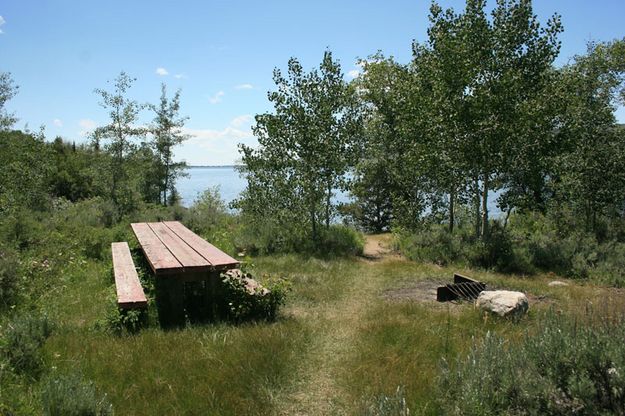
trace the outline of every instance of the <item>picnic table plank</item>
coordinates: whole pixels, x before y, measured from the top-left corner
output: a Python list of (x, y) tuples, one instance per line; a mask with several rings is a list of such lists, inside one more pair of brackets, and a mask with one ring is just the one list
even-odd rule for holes
[(174, 272), (183, 270), (183, 266), (167, 248), (150, 227), (147, 223), (133, 223), (131, 226), (145, 254), (147, 259), (155, 273), (165, 270), (168, 272)]
[(167, 226), (163, 222), (159, 223), (148, 223), (149, 226), (167, 248), (184, 268), (195, 268), (200, 267), (209, 268), (212, 264), (195, 251), (193, 247), (192, 247), (175, 233)]
[(111, 246), (114, 269), (115, 283), (117, 293), (118, 305), (122, 308), (130, 308), (143, 307), (147, 305), (147, 300), (140, 283), (138, 275), (133, 262), (127, 242), (114, 242)]
[(199, 254), (211, 264), (215, 268), (229, 268), (238, 266), (240, 262), (220, 250), (187, 228), (179, 222), (175, 221), (166, 221), (162, 222), (172, 231), (191, 246)]

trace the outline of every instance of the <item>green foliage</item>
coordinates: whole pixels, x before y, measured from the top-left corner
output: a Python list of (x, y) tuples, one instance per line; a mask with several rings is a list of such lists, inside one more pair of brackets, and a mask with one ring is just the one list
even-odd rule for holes
[(49, 146), (44, 143), (43, 138), (31, 134), (27, 134), (17, 131), (6, 131), (0, 130), (0, 174), (0, 212), (3, 216), (9, 214), (15, 214), (26, 208), (40, 211), (49, 208), (50, 202), (50, 193), (49, 180), (52, 170), (52, 157)]
[(225, 203), (221, 197), (219, 187), (214, 187), (205, 190), (196, 198), (193, 204), (190, 208), (185, 222), (194, 232), (205, 235), (213, 233), (224, 226), (228, 215)]
[(578, 322), (551, 314), (542, 323), (537, 333), (527, 335), (517, 345), (490, 333), (480, 342), (475, 344), (468, 356), (459, 358), (454, 365), (444, 364), (440, 384), (442, 394), (439, 402), (447, 415), (493, 415), (497, 414), (556, 415), (571, 415), (622, 414), (625, 410), (625, 390), (623, 386), (623, 370), (625, 366), (625, 359), (622, 353), (622, 338), (625, 334), (622, 319), (595, 324)]
[(79, 200), (88, 198), (95, 195), (103, 194), (102, 184), (96, 168), (99, 159), (105, 158), (105, 156), (98, 154), (88, 147), (84, 145), (77, 146), (73, 143), (64, 142), (59, 136), (51, 143), (52, 152), (54, 159), (54, 166), (49, 180), (52, 194), (59, 198), (64, 198), (74, 202)]
[(431, 230), (425, 230), (414, 234), (408, 233), (400, 233), (399, 238), (399, 249), (404, 255), (412, 260), (419, 261), (427, 261), (442, 265), (445, 265), (456, 261), (461, 258), (462, 242), (456, 237), (450, 234), (447, 230), (442, 227), (432, 227)]
[(15, 317), (6, 323), (0, 341), (0, 351), (11, 367), (16, 372), (20, 374), (28, 374), (36, 377), (41, 370), (43, 362), (41, 348), (46, 339), (51, 335), (51, 325), (46, 316), (36, 316), (28, 314), (23, 314)]
[[(340, 225), (331, 225), (330, 227), (322, 232), (319, 245), (316, 247), (319, 253), (319, 254), (334, 255), (338, 256), (345, 255), (360, 255), (363, 253), (364, 245), (364, 239), (363, 235), (352, 227)], [(315, 247), (311, 247), (311, 251), (315, 249)]]
[(106, 394), (99, 394), (93, 382), (83, 380), (81, 376), (76, 373), (69, 374), (51, 374), (43, 383), (41, 397), (43, 408), (43, 414), (47, 416), (102, 416), (113, 415), (113, 407)]
[(107, 303), (106, 316), (95, 324), (96, 329), (110, 332), (117, 335), (128, 334), (132, 334), (136, 333), (147, 325), (148, 321), (147, 311), (143, 309), (120, 309), (117, 303), (117, 294), (112, 287), (106, 300)]
[(280, 227), (286, 235), (304, 236), (316, 243), (319, 237), (321, 226), (330, 227), (335, 211), (333, 196), (335, 192), (346, 188), (346, 175), (356, 156), (361, 120), (354, 89), (345, 82), (339, 63), (333, 60), (331, 52), (326, 51), (319, 67), (306, 74), (297, 58), (290, 59), (286, 78), (278, 68), (274, 72), (274, 80), (278, 90), (269, 93), (269, 99), (274, 106), (276, 112), (257, 115), (253, 130), (260, 144), (256, 149), (243, 145), (239, 146), (244, 164), (241, 170), (248, 182), (245, 191), (235, 205), (240, 209), (244, 220), (250, 228), (266, 228), (265, 223), (269, 221), (276, 230)]
[(5, 248), (0, 243), (0, 311), (12, 305), (17, 293), (19, 285), (18, 272), (18, 259), (17, 255), (13, 250)]
[(285, 302), (287, 293), (290, 288), (289, 282), (284, 279), (267, 275), (263, 275), (258, 282), (262, 284), (262, 287), (254, 287), (250, 286), (246, 279), (253, 279), (252, 275), (248, 273), (243, 273), (241, 277), (234, 277), (228, 274), (221, 274), (221, 284), (219, 290), (219, 297), (220, 309), (226, 313), (225, 318), (236, 322), (240, 322), (252, 320), (265, 320), (272, 321), (276, 319), (279, 308)]
[(10, 128), (17, 120), (14, 115), (6, 112), (5, 107), (6, 102), (15, 96), (19, 87), (15, 85), (10, 73), (1, 72), (0, 75), (0, 131)]
[(320, 256), (346, 256), (362, 254), (364, 246), (364, 239), (361, 233), (352, 227), (341, 225), (332, 225), (328, 228), (320, 230), (317, 240), (311, 240), (309, 235), (300, 229), (294, 230), (285, 228), (269, 219), (263, 223), (250, 228), (243, 219), (243, 228), (235, 237), (235, 245), (247, 253), (254, 254), (289, 253), (305, 253)]
[(98, 151), (101, 145), (110, 156), (103, 165), (108, 182), (107, 194), (122, 214), (132, 211), (135, 205), (137, 187), (133, 180), (138, 178), (129, 174), (130, 166), (128, 162), (131, 154), (137, 150), (136, 144), (131, 140), (145, 136), (145, 129), (136, 127), (139, 119), (139, 113), (144, 106), (126, 96), (135, 80), (122, 71), (115, 80), (112, 92), (97, 88), (95, 92), (102, 98), (100, 104), (108, 113), (110, 119), (109, 124), (97, 128), (93, 133), (94, 146)]
[(171, 101), (167, 99), (166, 85), (162, 83), (160, 102), (158, 106), (150, 106), (156, 115), (151, 130), (154, 136), (152, 146), (155, 152), (156, 160), (155, 166), (159, 195), (158, 202), (166, 205), (171, 202), (170, 199), (176, 196), (175, 183), (176, 179), (183, 175), (183, 170), (186, 166), (186, 162), (174, 162), (173, 157), (174, 147), (180, 144), (189, 137), (181, 132), (187, 118), (179, 116), (180, 102), (180, 90), (177, 91)]

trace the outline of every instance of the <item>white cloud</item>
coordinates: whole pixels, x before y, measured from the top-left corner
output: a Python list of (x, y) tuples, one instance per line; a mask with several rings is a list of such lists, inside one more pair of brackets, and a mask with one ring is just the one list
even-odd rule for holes
[(351, 79), (358, 77), (360, 75), (361, 71), (358, 69), (354, 69), (349, 71), (348, 71), (347, 75), (349, 76), (347, 77), (353, 78)]
[(221, 165), (232, 164), (241, 157), (237, 148), (239, 143), (244, 143), (254, 147), (257, 143), (251, 130), (252, 115), (241, 115), (231, 120), (228, 126), (222, 129), (200, 129), (184, 128), (183, 132), (191, 136), (181, 147), (176, 153), (177, 157), (185, 160), (192, 165)]
[[(0, 26), (4, 25), (6, 21), (5, 20), (1, 15), (0, 17)], [(4, 33), (1, 28), (0, 30), (0, 34)]]
[(63, 124), (61, 120), (57, 118), (53, 120), (53, 125), (59, 128), (63, 127)]
[(209, 98), (209, 102), (212, 104), (216, 104), (222, 101), (222, 97), (225, 95), (224, 91), (218, 91), (215, 95)]
[(235, 86), (235, 89), (240, 90), (247, 90), (252, 89), (254, 88), (252, 84), (246, 83), (242, 84), (240, 84)]
[(230, 122), (231, 126), (236, 127), (240, 127), (246, 125), (250, 125), (253, 119), (252, 115), (247, 114), (245, 115), (237, 116)]
[(81, 128), (80, 135), (82, 136), (86, 136), (90, 133), (95, 129), (97, 125), (95, 121), (90, 119), (81, 119), (78, 124)]
[(161, 76), (165, 76), (169, 74), (167, 70), (166, 69), (162, 67), (158, 67), (155, 72), (157, 75)]
[(175, 73), (174, 78), (179, 79), (184, 79), (188, 78), (186, 74), (182, 73), (178, 73), (180, 74), (176, 74)]

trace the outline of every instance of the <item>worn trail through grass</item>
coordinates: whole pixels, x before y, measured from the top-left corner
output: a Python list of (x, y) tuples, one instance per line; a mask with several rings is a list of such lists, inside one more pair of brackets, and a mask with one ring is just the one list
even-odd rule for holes
[(346, 359), (350, 353), (361, 322), (367, 311), (367, 307), (377, 295), (382, 284), (381, 279), (377, 279), (374, 265), (379, 262), (397, 259), (387, 248), (388, 236), (368, 236), (365, 247), (364, 258), (353, 265), (359, 272), (351, 274), (351, 280), (340, 297), (332, 302), (323, 302), (305, 311), (296, 310), (292, 312), (313, 323), (313, 344), (309, 346), (309, 351), (294, 378), (293, 387), (284, 392), (287, 397), (279, 397), (277, 413), (281, 415), (311, 415), (348, 414), (350, 405), (346, 402), (346, 394), (339, 384), (341, 361)]

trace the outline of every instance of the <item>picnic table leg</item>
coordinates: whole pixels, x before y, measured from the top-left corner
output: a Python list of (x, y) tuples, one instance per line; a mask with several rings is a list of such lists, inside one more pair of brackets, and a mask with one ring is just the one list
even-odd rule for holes
[(220, 272), (210, 272), (208, 278), (205, 282), (204, 295), (204, 302), (209, 320), (214, 321), (218, 320), (220, 317), (218, 305), (218, 292)]
[(179, 327), (184, 326), (185, 321), (184, 302), (184, 282), (173, 276), (168, 276), (164, 277), (157, 277), (156, 282), (156, 297), (159, 321), (163, 327)]

